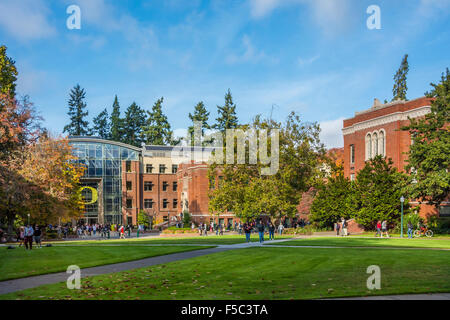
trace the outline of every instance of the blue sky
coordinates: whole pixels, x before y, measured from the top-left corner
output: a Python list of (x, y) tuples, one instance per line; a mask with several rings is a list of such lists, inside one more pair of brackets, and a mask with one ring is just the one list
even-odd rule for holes
[[(78, 83), (86, 89), (90, 120), (106, 107), (110, 113), (114, 95), (118, 95), (122, 111), (134, 101), (148, 110), (159, 97), (165, 97), (164, 110), (173, 128), (180, 132), (190, 124), (187, 115), (198, 101), (202, 100), (215, 120), (217, 104), (223, 104), (223, 97), (228, 87), (232, 91), (240, 121), (248, 122), (257, 114), (269, 115), (274, 104), (273, 118), (283, 120), (291, 110), (296, 111), (307, 121), (318, 121), (323, 129), (322, 139), (328, 147), (342, 146), (342, 119), (353, 116), (354, 112), (370, 108), (375, 97), (383, 101), (392, 97), (393, 76), (404, 54), (409, 53), (408, 98), (412, 99), (420, 96), (430, 88), (429, 83), (439, 81), (441, 73), (450, 65), (450, 0), (235, 0), (211, 1), (191, 0), (141, 1), (75, 0), (48, 1), (36, 0), (0, 0), (0, 42), (8, 47), (8, 54), (15, 59), (19, 70), (18, 93), (29, 95), (45, 119), (45, 125), (55, 133), (60, 133), (67, 122), (67, 100), (70, 89)], [(66, 8), (73, 3), (81, 8), (81, 30), (68, 30)], [(366, 25), (368, 6), (375, 4), (381, 8), (381, 30), (369, 30)]]

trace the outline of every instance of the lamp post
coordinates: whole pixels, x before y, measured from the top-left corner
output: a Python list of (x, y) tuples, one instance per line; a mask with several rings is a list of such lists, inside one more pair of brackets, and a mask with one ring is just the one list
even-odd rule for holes
[(400, 199), (401, 205), (401, 238), (403, 238), (403, 206), (404, 200), (405, 200), (403, 196), (402, 195)]

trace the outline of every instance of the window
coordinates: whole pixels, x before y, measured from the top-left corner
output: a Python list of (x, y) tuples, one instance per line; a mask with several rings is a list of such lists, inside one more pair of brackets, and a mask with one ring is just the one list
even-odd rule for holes
[(372, 141), (373, 139), (372, 146), (373, 146), (372, 157), (376, 157), (377, 156), (379, 151), (378, 148), (378, 134), (376, 133), (375, 132), (372, 136)]
[(169, 185), (168, 182), (164, 181), (162, 187), (162, 191), (167, 191), (168, 185)]
[(126, 189), (127, 191), (131, 191), (132, 189), (132, 182), (130, 181), (126, 181)]
[(355, 147), (352, 143), (352, 145), (350, 145), (350, 163), (353, 163), (351, 164), (355, 163)]
[(211, 190), (215, 189), (215, 177), (211, 177), (209, 181), (209, 187)]
[(144, 184), (144, 191), (152, 191), (153, 187), (153, 182), (149, 181), (145, 181)]
[(165, 164), (160, 164), (159, 167), (159, 172), (160, 174), (164, 174), (166, 170), (166, 168)]
[(169, 201), (167, 199), (163, 199), (163, 208), (166, 209), (167, 209)]
[(370, 133), (366, 135), (365, 143), (366, 149), (366, 161), (372, 158), (372, 137)]
[(353, 174), (350, 174), (350, 181), (354, 181), (355, 179), (355, 174), (351, 173)]
[(178, 205), (178, 200), (177, 199), (173, 199), (173, 208), (176, 209)]
[(132, 204), (132, 199), (126, 199), (126, 206), (129, 210), (130, 209), (133, 207)]
[(172, 173), (175, 174), (176, 174), (178, 169), (178, 165), (172, 165)]
[(381, 130), (379, 133), (379, 145), (378, 143), (379, 149), (379, 154), (383, 156), (384, 158), (385, 154), (385, 135), (384, 130)]
[(450, 206), (440, 206), (439, 209), (439, 216), (444, 217), (450, 217)]
[(146, 173), (152, 173), (153, 169), (153, 168), (152, 164), (147, 164), (146, 167)]
[(144, 199), (144, 207), (145, 209), (149, 209), (153, 208), (153, 203), (154, 203), (152, 199)]
[(173, 191), (177, 191), (177, 182), (173, 182)]
[(131, 172), (131, 161), (126, 161), (126, 172)]

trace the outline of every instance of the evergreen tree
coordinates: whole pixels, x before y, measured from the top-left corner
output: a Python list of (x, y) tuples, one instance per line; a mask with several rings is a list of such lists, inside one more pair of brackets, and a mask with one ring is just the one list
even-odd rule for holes
[[(189, 117), (193, 123), (195, 121), (201, 122), (202, 126), (202, 135), (204, 134), (204, 130), (206, 129), (210, 129), (211, 128), (209, 124), (208, 123), (210, 113), (207, 111), (202, 101), (201, 101), (195, 106), (194, 113), (194, 114), (189, 113)], [(194, 126), (189, 126), (188, 129), (189, 136), (193, 135), (194, 130)]]
[(0, 93), (10, 94), (11, 98), (15, 96), (15, 89), (16, 85), (15, 83), (17, 79), (18, 72), (15, 66), (15, 61), (6, 55), (6, 51), (7, 47), (5, 46), (0, 46)]
[(89, 135), (91, 131), (88, 126), (89, 124), (87, 120), (83, 120), (88, 116), (88, 111), (84, 111), (86, 107), (86, 103), (84, 102), (86, 91), (77, 84), (72, 90), (71, 88), (70, 97), (68, 102), (69, 108), (68, 114), (70, 117), (70, 123), (64, 127), (63, 132), (66, 132), (70, 135), (76, 136), (80, 136)]
[(123, 142), (135, 146), (140, 147), (143, 141), (142, 138), (142, 129), (146, 123), (146, 116), (145, 111), (138, 106), (134, 101), (127, 109), (125, 113), (125, 117), (123, 120), (123, 125), (124, 123), (123, 130), (124, 133), (123, 138)]
[(229, 88), (225, 96), (225, 102), (224, 106), (217, 106), (218, 110), (218, 118), (216, 118), (216, 124), (212, 127), (222, 132), (228, 129), (233, 129), (238, 127), (238, 120), (236, 114), (236, 106), (233, 102), (232, 96)]
[(93, 130), (93, 134), (95, 134), (104, 139), (109, 139), (110, 135), (110, 124), (108, 120), (108, 113), (106, 107), (98, 116), (93, 119), (93, 125), (94, 123)]
[(109, 135), (111, 140), (118, 142), (123, 142), (124, 139), (123, 134), (123, 119), (120, 118), (120, 107), (117, 96), (116, 94), (113, 104), (111, 116), (110, 121), (110, 133)]
[(425, 93), (427, 97), (432, 98), (431, 105), (431, 112), (426, 115), (422, 118), (414, 119), (410, 119), (410, 124), (401, 129), (410, 132), (413, 142), (409, 150), (407, 170), (411, 172), (413, 183), (409, 184), (408, 188), (413, 198), (422, 200), (438, 207), (443, 202), (450, 192), (450, 173), (448, 170), (450, 167), (450, 136), (449, 132), (450, 114), (450, 73), (447, 68), (445, 75), (444, 73), (439, 84), (431, 84), (434, 89), (430, 92)]
[(392, 101), (397, 100), (407, 100), (406, 95), (407, 89), (408, 91), (407, 82), (407, 76), (409, 69), (408, 58), (408, 54), (406, 54), (403, 58), (400, 67), (394, 77), (393, 96), (393, 97)]
[(380, 154), (366, 163), (365, 167), (358, 172), (356, 182), (350, 200), (356, 204), (356, 221), (367, 229), (374, 229), (378, 220), (382, 221), (386, 219), (388, 223), (398, 222), (400, 215), (400, 197), (405, 196), (405, 213), (409, 213), (408, 196), (405, 190), (407, 183), (407, 176), (399, 172), (392, 165), (393, 163), (391, 159), (385, 160)]
[(148, 115), (142, 134), (144, 140), (146, 144), (155, 145), (159, 145), (176, 144), (176, 141), (173, 140), (173, 133), (170, 125), (166, 116), (162, 111), (163, 96), (156, 101), (152, 108), (152, 111), (147, 111)]
[(343, 217), (347, 219), (354, 217), (355, 211), (354, 202), (352, 201), (352, 197), (354, 184), (351, 183), (349, 179), (344, 177), (342, 173), (336, 176), (329, 177), (327, 183), (318, 186), (317, 194), (311, 206), (311, 210), (310, 221), (322, 228), (331, 227), (339, 220)]
[[(193, 123), (197, 122), (201, 123), (201, 134), (202, 138), (204, 137), (206, 128), (207, 129), (211, 129), (211, 127), (208, 123), (209, 118), (209, 114), (210, 114), (206, 109), (203, 102), (201, 101), (196, 105), (194, 110), (194, 114), (189, 113), (189, 117)], [(191, 140), (191, 145), (194, 146), (196, 142), (197, 141), (193, 141), (197, 138), (193, 136), (194, 132), (194, 127), (193, 125), (188, 127), (188, 136)], [(208, 141), (203, 141), (203, 143), (208, 143), (213, 142), (210, 140), (206, 140)]]

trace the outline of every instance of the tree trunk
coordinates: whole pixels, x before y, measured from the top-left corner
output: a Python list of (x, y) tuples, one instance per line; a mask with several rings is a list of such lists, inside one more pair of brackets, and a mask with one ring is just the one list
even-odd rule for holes
[(14, 231), (15, 214), (12, 214), (7, 212), (8, 227), (7, 232), (7, 238), (6, 236), (7, 242), (12, 242), (15, 234)]

